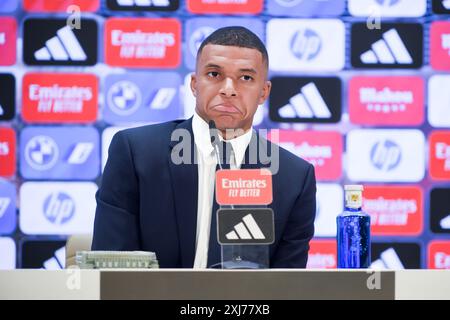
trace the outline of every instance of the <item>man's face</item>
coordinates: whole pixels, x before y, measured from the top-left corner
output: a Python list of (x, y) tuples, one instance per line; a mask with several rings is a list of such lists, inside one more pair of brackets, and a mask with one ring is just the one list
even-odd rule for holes
[(223, 132), (227, 129), (242, 129), (246, 131), (251, 127), (254, 115), (258, 106), (264, 103), (270, 93), (271, 83), (267, 79), (267, 67), (263, 60), (262, 54), (257, 49), (208, 44), (203, 49), (197, 60), (196, 72), (191, 79), (191, 88), (196, 100), (196, 112), (207, 122), (214, 120), (218, 129)]

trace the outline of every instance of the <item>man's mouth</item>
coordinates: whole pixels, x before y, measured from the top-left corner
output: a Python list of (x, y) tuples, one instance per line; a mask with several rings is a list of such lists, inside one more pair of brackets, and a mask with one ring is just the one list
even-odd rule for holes
[(237, 107), (232, 104), (224, 103), (223, 104), (219, 104), (214, 106), (212, 109), (219, 112), (224, 113), (235, 113), (240, 114), (241, 112)]

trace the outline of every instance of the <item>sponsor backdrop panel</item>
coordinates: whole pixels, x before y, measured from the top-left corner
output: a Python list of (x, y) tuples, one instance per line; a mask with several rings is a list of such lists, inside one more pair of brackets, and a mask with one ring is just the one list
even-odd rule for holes
[(364, 208), (372, 218), (372, 267), (382, 269), (417, 268), (450, 268), (450, 0), (245, 0), (233, 1), (211, 0), (0, 0), (0, 269), (23, 268), (59, 269), (64, 267), (64, 243), (70, 234), (91, 232), (95, 211), (95, 195), (108, 154), (109, 143), (117, 131), (136, 126), (190, 117), (196, 107), (189, 85), (200, 43), (217, 28), (233, 25), (245, 26), (257, 34), (266, 45), (270, 59), (268, 79), (272, 82), (272, 93), (267, 102), (259, 107), (254, 120), (254, 129), (266, 129), (268, 138), (314, 165), (318, 183), (315, 234), (309, 254), (308, 268), (336, 268), (336, 217), (343, 209), (343, 184), (365, 184)]

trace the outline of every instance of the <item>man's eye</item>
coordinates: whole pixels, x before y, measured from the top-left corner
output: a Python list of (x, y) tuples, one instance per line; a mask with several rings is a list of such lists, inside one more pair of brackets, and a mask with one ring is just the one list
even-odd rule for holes
[(253, 80), (253, 77), (252, 77), (248, 75), (244, 75), (243, 77), (242, 75), (242, 79), (246, 81), (250, 81)]
[(208, 72), (208, 74), (207, 75), (211, 77), (215, 77), (214, 78), (218, 76), (220, 74), (218, 72), (212, 71), (213, 72)]

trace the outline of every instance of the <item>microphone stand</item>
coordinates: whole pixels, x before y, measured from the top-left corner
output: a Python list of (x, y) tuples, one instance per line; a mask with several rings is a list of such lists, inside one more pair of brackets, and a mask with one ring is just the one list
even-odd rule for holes
[[(222, 159), (219, 144), (220, 139), (219, 138), (217, 130), (218, 130), (215, 124), (214, 120), (210, 120), (209, 123), (209, 128), (211, 143), (215, 151), (216, 158), (219, 166), (220, 170), (223, 170), (222, 162), (221, 159)], [(238, 251), (237, 255), (233, 254), (233, 260), (238, 262), (242, 261), (241, 255)], [(234, 205), (231, 205), (231, 209), (234, 209)], [(219, 204), (219, 207), (222, 208), (222, 205)], [(221, 151), (225, 152), (225, 149)], [(230, 162), (230, 166), (231, 168), (231, 164)], [(211, 214), (215, 214), (217, 213), (213, 213)], [(216, 180), (216, 175), (215, 178)]]

